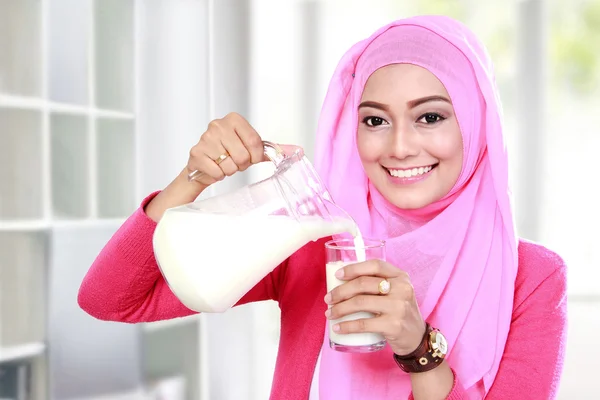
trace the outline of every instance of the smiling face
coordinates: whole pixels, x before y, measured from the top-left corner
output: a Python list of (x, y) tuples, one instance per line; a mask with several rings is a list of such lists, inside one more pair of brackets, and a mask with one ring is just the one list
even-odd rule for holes
[(421, 67), (409, 64), (392, 64), (379, 69), (370, 76), (365, 86), (358, 111), (358, 128), (357, 139), (358, 151), (366, 174), (375, 187), (390, 203), (402, 209), (418, 209), (440, 200), (452, 189), (461, 172), (463, 155), (462, 135), (448, 94), (443, 84), (429, 71)]

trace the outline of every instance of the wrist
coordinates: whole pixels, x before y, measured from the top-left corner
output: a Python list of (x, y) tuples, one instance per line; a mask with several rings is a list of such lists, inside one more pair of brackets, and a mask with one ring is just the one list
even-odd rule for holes
[(410, 373), (411, 388), (414, 400), (442, 400), (447, 398), (453, 391), (456, 382), (454, 373), (446, 361), (444, 361), (436, 369), (421, 373)]
[(398, 351), (394, 351), (394, 353), (401, 357), (405, 357), (418, 351), (419, 348), (425, 339), (425, 337), (428, 333), (428, 325), (424, 320), (422, 323), (421, 329), (418, 330), (414, 336), (414, 337), (406, 347), (405, 349), (399, 349)]
[(446, 355), (448, 348), (446, 339), (442, 333), (437, 329), (426, 323), (426, 328), (418, 347), (411, 353), (404, 355), (394, 354), (393, 357), (399, 368), (408, 373), (423, 373), (437, 368), (443, 361)]
[(167, 209), (193, 202), (208, 186), (195, 181), (191, 182), (187, 180), (188, 171), (185, 167), (176, 178), (162, 191), (145, 206), (145, 211), (149, 218), (157, 222), (161, 219), (163, 214)]
[(205, 184), (201, 183), (197, 180), (190, 181), (188, 178), (190, 171), (187, 167), (182, 169), (178, 175), (168, 186), (176, 186), (179, 188), (185, 188), (188, 192), (193, 193), (197, 193), (196, 197), (209, 186)]

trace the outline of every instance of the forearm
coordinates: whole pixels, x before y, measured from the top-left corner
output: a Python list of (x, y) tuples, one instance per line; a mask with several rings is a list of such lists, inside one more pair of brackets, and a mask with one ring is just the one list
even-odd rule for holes
[(410, 374), (412, 393), (415, 400), (443, 400), (447, 398), (451, 392), (454, 385), (454, 375), (450, 367), (447, 362), (443, 362), (442, 364), (432, 370), (426, 372)]
[(179, 175), (163, 190), (146, 205), (145, 212), (149, 217), (157, 223), (161, 218), (165, 211), (169, 208), (175, 207), (192, 202), (208, 187), (198, 182), (189, 182), (187, 179), (188, 169), (183, 169)]

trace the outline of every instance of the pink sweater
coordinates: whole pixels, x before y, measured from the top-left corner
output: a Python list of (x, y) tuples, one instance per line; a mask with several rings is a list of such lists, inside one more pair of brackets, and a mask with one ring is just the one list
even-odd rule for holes
[[(566, 267), (559, 256), (540, 245), (521, 240), (519, 246), (519, 271), (516, 279), (515, 298), (511, 328), (499, 371), (487, 399), (511, 399), (546, 400), (556, 398), (564, 359), (566, 340)], [(131, 323), (148, 322), (187, 316), (195, 313), (183, 305), (171, 292), (159, 270), (153, 254), (152, 237), (156, 224), (142, 210), (154, 194), (144, 200), (142, 206), (124, 223), (99, 254), (83, 281), (79, 292), (78, 301), (81, 308), (98, 319)], [(326, 321), (324, 315), (326, 306), (323, 300), (326, 293), (323, 240), (306, 245), (274, 270), (245, 295), (237, 305), (270, 299), (278, 301), (281, 311), (281, 335), (271, 395), (271, 399), (284, 400), (307, 400), (316, 362), (322, 345)], [(449, 398), (453, 400), (466, 398), (460, 382), (457, 378)]]

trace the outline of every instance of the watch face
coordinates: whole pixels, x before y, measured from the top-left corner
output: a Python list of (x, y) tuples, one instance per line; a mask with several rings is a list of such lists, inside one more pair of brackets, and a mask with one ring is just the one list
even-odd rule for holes
[(434, 354), (439, 357), (444, 357), (447, 353), (448, 349), (447, 340), (441, 332), (437, 331), (432, 331), (430, 341), (431, 348)]

